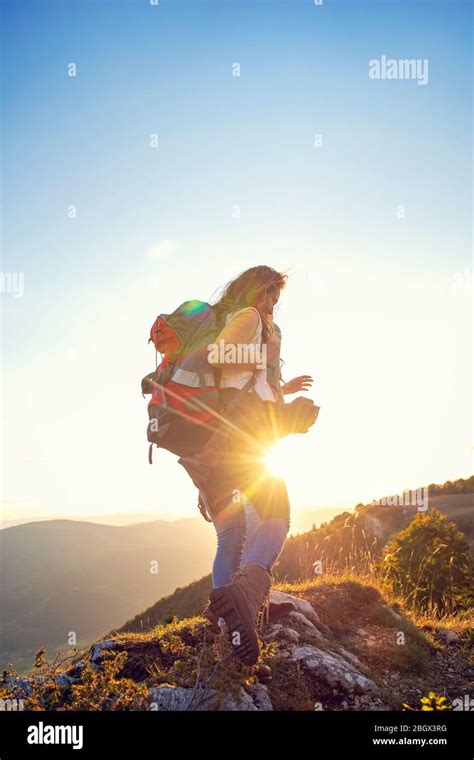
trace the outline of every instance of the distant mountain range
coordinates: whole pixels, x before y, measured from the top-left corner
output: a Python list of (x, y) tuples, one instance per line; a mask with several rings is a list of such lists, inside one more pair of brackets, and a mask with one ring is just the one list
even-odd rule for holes
[[(63, 520), (71, 520), (81, 522), (86, 521), (90, 523), (118, 526), (134, 525), (138, 523), (158, 521), (177, 522), (176, 514), (170, 513), (159, 513), (154, 515), (149, 512), (138, 513), (131, 512), (129, 513), (97, 514), (84, 517), (76, 516), (54, 515), (43, 517), (34, 517), (0, 520), (0, 530), (3, 529), (34, 522), (39, 522)], [(309, 530), (314, 523), (317, 527), (323, 522), (330, 520), (344, 509), (339, 507), (314, 507), (309, 509), (296, 510), (292, 516), (291, 529), (292, 534)]]
[(149, 512), (137, 513), (128, 513), (100, 514), (82, 516), (58, 514), (42, 516), (34, 516), (22, 518), (0, 520), (0, 529), (3, 529), (34, 522), (40, 522), (58, 520), (70, 520), (82, 522), (85, 521), (94, 523), (121, 526), (130, 525), (142, 522), (165, 521), (177, 521), (176, 515), (164, 513), (153, 514)]
[(186, 584), (208, 572), (215, 548), (214, 529), (199, 516), (174, 522), (156, 521), (121, 527), (66, 520), (35, 522), (0, 530), (0, 548), (2, 560), (2, 581), (0, 585), (0, 667), (9, 662), (20, 668), (31, 666), (34, 653), (40, 646), (45, 646), (50, 654), (53, 649), (67, 649), (69, 632), (74, 632), (78, 642), (90, 640), (182, 585)]

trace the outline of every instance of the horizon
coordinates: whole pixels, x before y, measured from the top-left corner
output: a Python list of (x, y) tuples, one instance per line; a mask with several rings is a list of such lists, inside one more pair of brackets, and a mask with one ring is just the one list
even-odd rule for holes
[[(127, 511), (115, 513), (73, 514), (67, 515), (59, 513), (51, 513), (38, 516), (31, 515), (27, 517), (17, 518), (19, 522), (14, 518), (9, 519), (2, 516), (0, 523), (0, 530), (34, 522), (68, 521), (79, 522), (88, 522), (116, 527), (124, 527), (145, 522), (178, 522), (197, 519), (201, 523), (202, 517), (197, 510), (192, 514), (185, 514), (178, 516), (168, 512), (162, 514), (151, 512), (132, 513)], [(328, 507), (313, 507), (303, 508), (296, 512), (297, 524), (324, 522), (323, 515), (332, 512), (354, 511), (356, 507), (344, 507), (330, 506)]]
[[(45, 513), (40, 516), (31, 515), (27, 517), (6, 519), (2, 516), (0, 520), (0, 530), (32, 522), (59, 521), (89, 522), (117, 527), (125, 527), (146, 522), (180, 522), (186, 520), (203, 519), (197, 512), (183, 514), (177, 517), (173, 512), (156, 512), (151, 510), (136, 513), (132, 511), (110, 512), (65, 515), (60, 513)], [(450, 481), (444, 481), (419, 487), (415, 489), (405, 488), (399, 492), (373, 500), (363, 506), (417, 506), (418, 511), (425, 512), (429, 507), (429, 499), (443, 497), (443, 493), (429, 497), (428, 492), (430, 485), (441, 487)], [(298, 533), (306, 531), (309, 524), (319, 526), (327, 520), (327, 513), (334, 512), (341, 514), (345, 512), (354, 512), (362, 502), (358, 502), (351, 507), (330, 505), (326, 506), (317, 505), (299, 507), (293, 515), (292, 523), (296, 520)], [(292, 531), (290, 523), (290, 536)]]

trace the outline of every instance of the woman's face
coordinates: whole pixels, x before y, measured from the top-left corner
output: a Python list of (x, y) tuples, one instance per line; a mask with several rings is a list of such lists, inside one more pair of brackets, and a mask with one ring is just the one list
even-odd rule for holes
[(273, 311), (274, 307), (279, 300), (280, 292), (279, 288), (269, 288), (267, 292), (263, 294), (260, 301), (258, 305), (259, 310), (261, 311), (263, 315), (271, 320), (273, 316)]

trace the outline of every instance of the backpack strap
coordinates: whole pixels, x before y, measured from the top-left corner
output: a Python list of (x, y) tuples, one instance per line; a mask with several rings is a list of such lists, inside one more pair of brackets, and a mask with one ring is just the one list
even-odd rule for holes
[[(257, 370), (255, 369), (251, 377), (243, 387), (239, 391), (226, 408), (228, 410), (233, 411), (235, 408), (241, 401), (247, 392), (251, 390), (255, 384), (257, 377)], [(203, 389), (207, 389), (205, 378), (203, 372), (198, 372), (200, 384)], [(214, 374), (214, 378), (216, 390), (220, 391), (220, 372)]]
[(246, 394), (254, 387), (257, 377), (257, 371), (255, 370), (250, 378), (247, 382), (238, 392), (232, 400), (231, 400), (226, 408), (226, 411), (233, 411), (243, 399)]
[(199, 489), (198, 496), (198, 507), (200, 512), (202, 516), (206, 521), (211, 523), (212, 521), (207, 511), (207, 508), (201, 491)]

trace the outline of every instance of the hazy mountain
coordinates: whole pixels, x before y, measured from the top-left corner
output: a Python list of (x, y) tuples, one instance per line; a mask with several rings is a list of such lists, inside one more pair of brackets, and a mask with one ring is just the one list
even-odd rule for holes
[(31, 664), (31, 656), (43, 644), (50, 652), (52, 648), (67, 648), (69, 632), (75, 632), (78, 641), (89, 640), (148, 606), (158, 599), (209, 571), (215, 547), (215, 532), (201, 517), (172, 522), (157, 521), (122, 527), (67, 520), (56, 520), (30, 523), (5, 529), (0, 532), (0, 543), (2, 562), (2, 581), (0, 587), (1, 626), (0, 631), (0, 665), (11, 661), (22, 667)]
[[(133, 525), (139, 523), (155, 521), (176, 522), (176, 515), (171, 512), (160, 512), (155, 515), (148, 512), (134, 512), (107, 514), (97, 514), (84, 516), (74, 515), (60, 515), (34, 516), (23, 518), (13, 518), (0, 521), (0, 530), (18, 525), (34, 522), (42, 522), (56, 520), (71, 520), (81, 522), (85, 521), (100, 524), (119, 526)], [(341, 507), (314, 507), (293, 511), (291, 525), (291, 534), (300, 533), (311, 529), (313, 523), (318, 527), (323, 522), (329, 521), (345, 509)]]
[(171, 513), (161, 513), (153, 514), (149, 512), (128, 512), (130, 513), (97, 514), (84, 516), (59, 514), (42, 516), (34, 516), (23, 518), (13, 518), (0, 521), (0, 529), (6, 528), (33, 522), (42, 522), (56, 520), (70, 520), (82, 522), (84, 521), (101, 524), (121, 526), (153, 521), (157, 520), (170, 521), (176, 522), (176, 515)]

